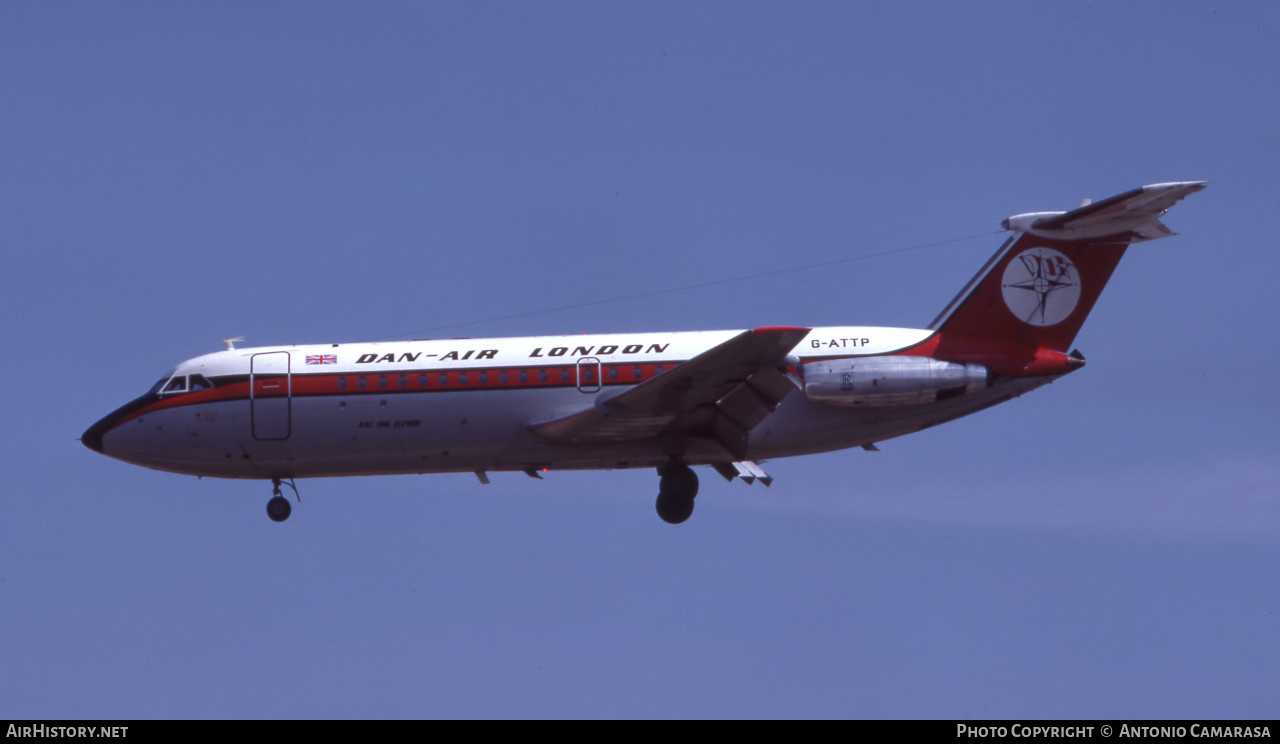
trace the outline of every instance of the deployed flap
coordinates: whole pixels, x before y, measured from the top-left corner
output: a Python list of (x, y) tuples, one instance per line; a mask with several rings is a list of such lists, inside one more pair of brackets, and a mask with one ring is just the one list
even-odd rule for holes
[(1127, 235), (1132, 243), (1174, 235), (1158, 218), (1170, 207), (1185, 197), (1202, 189), (1207, 185), (1206, 181), (1154, 183), (1064, 213), (1035, 213), (1013, 216), (1004, 221), (1004, 228), (1057, 239), (1082, 240)]
[[(794, 387), (776, 368), (785, 357), (809, 332), (808, 328), (768, 327), (746, 331), (646, 382), (610, 398), (598, 398), (593, 407), (565, 417), (529, 425), (531, 432), (546, 439), (573, 442), (621, 440), (658, 436), (680, 417), (687, 416), (686, 427), (692, 433), (712, 436), (733, 450), (745, 447), (745, 434), (769, 414)], [(700, 416), (690, 415), (701, 408)]]

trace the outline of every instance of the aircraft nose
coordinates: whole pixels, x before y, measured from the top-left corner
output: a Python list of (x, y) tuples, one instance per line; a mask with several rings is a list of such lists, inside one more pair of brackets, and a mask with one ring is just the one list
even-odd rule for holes
[(128, 412), (127, 407), (114, 411), (100, 419), (91, 426), (81, 435), (80, 440), (86, 447), (100, 454), (105, 454), (103, 442), (104, 435), (118, 424)]
[(103, 442), (104, 435), (139, 408), (154, 400), (154, 396), (148, 394), (133, 400), (100, 419), (85, 431), (80, 438), (81, 442), (88, 448), (101, 454), (105, 454)]
[(103, 425), (106, 419), (103, 419), (93, 425), (82, 434), (80, 441), (88, 448), (99, 453), (103, 453), (102, 438), (102, 432), (107, 428)]

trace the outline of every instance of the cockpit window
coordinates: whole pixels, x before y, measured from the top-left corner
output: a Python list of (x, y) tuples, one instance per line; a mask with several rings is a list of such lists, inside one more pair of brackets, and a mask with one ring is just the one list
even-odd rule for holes
[(195, 374), (188, 376), (181, 375), (163, 378), (150, 389), (149, 394), (154, 395), (158, 394), (164, 396), (206, 390), (214, 387), (213, 383), (203, 375)]

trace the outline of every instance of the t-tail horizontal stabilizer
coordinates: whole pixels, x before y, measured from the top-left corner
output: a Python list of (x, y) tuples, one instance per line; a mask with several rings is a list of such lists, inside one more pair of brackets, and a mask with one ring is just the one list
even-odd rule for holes
[(1002, 226), (1009, 230), (1062, 240), (1086, 240), (1127, 235), (1130, 243), (1155, 239), (1175, 235), (1159, 219), (1170, 207), (1185, 197), (1206, 187), (1208, 181), (1190, 181), (1154, 184), (1145, 186), (1065, 212), (1031, 213), (1012, 216), (1003, 221)]

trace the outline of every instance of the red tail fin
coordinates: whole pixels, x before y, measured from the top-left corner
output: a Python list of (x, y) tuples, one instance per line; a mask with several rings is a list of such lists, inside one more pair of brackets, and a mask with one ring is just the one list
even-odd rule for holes
[(1036, 213), (1012, 216), (1003, 223), (1015, 233), (929, 327), (950, 336), (959, 335), (1031, 347), (1067, 351), (1130, 243), (1173, 235), (1158, 219), (1173, 203), (1205, 187), (1205, 181), (1148, 185), (1065, 213)]

